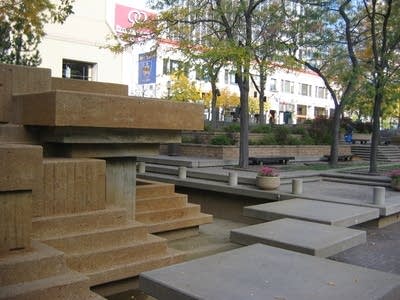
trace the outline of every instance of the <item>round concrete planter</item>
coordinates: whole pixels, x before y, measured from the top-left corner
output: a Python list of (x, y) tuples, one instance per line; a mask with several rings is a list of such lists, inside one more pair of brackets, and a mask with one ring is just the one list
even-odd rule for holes
[(394, 190), (399, 191), (400, 191), (400, 179), (392, 178), (391, 182), (391, 186)]
[(263, 176), (259, 176), (259, 174), (256, 178), (256, 186), (264, 190), (272, 190), (277, 189), (280, 185), (280, 177)]

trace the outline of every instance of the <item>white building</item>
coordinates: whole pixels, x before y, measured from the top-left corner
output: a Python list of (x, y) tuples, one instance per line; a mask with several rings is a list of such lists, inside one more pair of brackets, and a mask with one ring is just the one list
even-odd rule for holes
[[(76, 0), (74, 4), (74, 14), (68, 17), (64, 24), (51, 24), (46, 26), (45, 30), (47, 34), (39, 48), (42, 58), (41, 67), (51, 68), (53, 76), (117, 83), (127, 84), (131, 95), (135, 95), (154, 98), (167, 98), (170, 87), (170, 73), (178, 67), (181, 58), (176, 52), (168, 51), (174, 44), (164, 43), (156, 52), (151, 52), (151, 46), (136, 46), (126, 51), (122, 54), (115, 54), (103, 47), (108, 43), (107, 38), (113, 33), (122, 31), (136, 20), (146, 18), (156, 13), (148, 9), (138, 1), (128, 0)], [(286, 121), (298, 123), (306, 119), (313, 119), (317, 116), (330, 116), (334, 105), (320, 78), (311, 72), (303, 71), (294, 72), (283, 69), (277, 69), (268, 77), (266, 93), (268, 111), (266, 115), (268, 120), (271, 111), (275, 111), (276, 122), (281, 124)], [(234, 75), (229, 69), (223, 69), (219, 75), (218, 88), (239, 92)], [(202, 92), (208, 92), (211, 88), (207, 82), (197, 80), (194, 71), (189, 73), (189, 81), (195, 81)], [(252, 86), (250, 97), (254, 95), (255, 90)], [(288, 111), (291, 115), (291, 120), (287, 118)]]

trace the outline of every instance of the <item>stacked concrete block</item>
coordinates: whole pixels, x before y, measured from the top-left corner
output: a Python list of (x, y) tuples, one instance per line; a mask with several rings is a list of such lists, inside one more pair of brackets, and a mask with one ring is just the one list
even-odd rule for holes
[(43, 194), (41, 201), (37, 201), (34, 206), (34, 216), (47, 216), (82, 212), (105, 208), (105, 161), (94, 159), (77, 159), (55, 158), (46, 158), (43, 162)]
[(19, 94), (43, 92), (51, 90), (51, 73), (50, 69), (36, 68), (12, 65), (0, 64), (0, 121), (5, 123), (13, 121), (14, 114), (13, 95)]
[(29, 248), (30, 244), (31, 223), (32, 211), (32, 190), (37, 182), (37, 177), (40, 176), (40, 168), (42, 161), (42, 147), (38, 146), (4, 144), (0, 144), (0, 169), (2, 173), (0, 180), (0, 252), (5, 252), (16, 249)]

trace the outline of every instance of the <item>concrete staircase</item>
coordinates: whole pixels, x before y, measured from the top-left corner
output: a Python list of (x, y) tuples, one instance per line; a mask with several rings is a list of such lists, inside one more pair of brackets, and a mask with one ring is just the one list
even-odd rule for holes
[(54, 159), (44, 159), (43, 178), (43, 197), (33, 203), (34, 218), (32, 220), (32, 237), (65, 253), (66, 263), (70, 268), (87, 276), (91, 286), (136, 276), (143, 271), (179, 262), (184, 259), (183, 253), (168, 249), (166, 240), (162, 238), (149, 234), (147, 226), (131, 219), (126, 209), (115, 205), (111, 206), (105, 203), (105, 162), (97, 159)]
[(136, 190), (136, 220), (145, 224), (151, 233), (163, 233), (171, 231), (180, 230), (187, 228), (197, 227), (200, 225), (212, 222), (212, 216), (208, 214), (200, 213), (200, 205), (188, 203), (188, 199), (187, 195), (175, 193), (175, 186), (171, 184), (138, 179)]
[[(377, 160), (380, 162), (400, 162), (400, 147), (395, 145), (379, 145), (378, 148)], [(351, 150), (352, 154), (357, 156), (365, 160), (369, 160), (370, 156), (370, 145), (360, 145), (356, 144), (358, 145), (353, 145), (351, 146)]]
[(33, 240), (31, 249), (16, 251), (5, 259), (0, 258), (0, 299), (17, 299), (21, 300), (26, 299), (86, 299), (95, 300), (104, 298), (90, 291), (88, 278), (82, 274), (71, 270), (67, 266), (64, 254), (57, 250), (39, 242)]

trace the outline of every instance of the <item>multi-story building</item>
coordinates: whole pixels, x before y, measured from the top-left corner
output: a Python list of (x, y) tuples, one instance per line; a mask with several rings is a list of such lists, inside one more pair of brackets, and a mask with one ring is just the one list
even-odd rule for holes
[[(177, 51), (169, 51), (175, 47), (174, 43), (165, 42), (154, 52), (149, 44), (130, 47), (120, 54), (115, 54), (105, 47), (109, 42), (107, 38), (124, 30), (136, 21), (145, 19), (156, 13), (132, 0), (76, 0), (74, 4), (74, 14), (70, 16), (64, 24), (51, 24), (46, 26), (45, 30), (47, 34), (39, 48), (42, 56), (42, 62), (41, 67), (51, 68), (53, 76), (127, 84), (131, 95), (135, 95), (154, 98), (168, 98), (171, 87), (171, 73), (179, 67), (184, 58)], [(299, 70), (295, 71), (277, 67), (268, 77), (266, 91), (266, 119), (273, 115), (277, 123), (299, 123), (307, 119), (312, 119), (318, 116), (331, 116), (334, 104), (322, 81), (317, 75), (305, 70)], [(233, 70), (228, 67), (222, 69), (219, 75), (218, 89), (228, 89), (233, 92), (239, 93)], [(195, 83), (202, 93), (208, 93), (212, 88), (207, 81), (197, 79), (194, 70), (189, 70), (188, 75), (190, 81)], [(251, 86), (250, 97), (256, 96), (255, 88)]]

